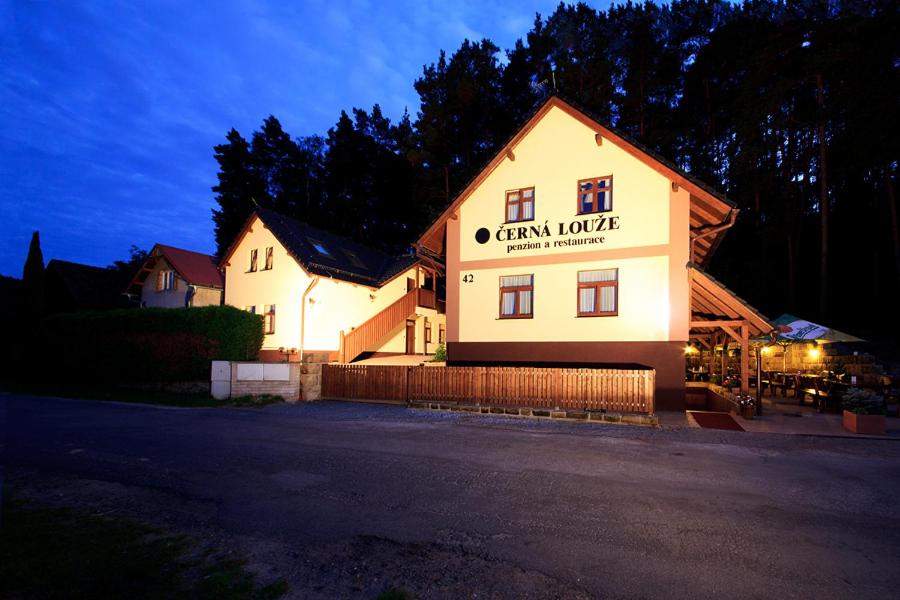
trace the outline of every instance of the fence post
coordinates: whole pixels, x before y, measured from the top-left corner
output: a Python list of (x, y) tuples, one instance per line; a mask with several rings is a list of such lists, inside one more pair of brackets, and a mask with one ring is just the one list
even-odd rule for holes
[(409, 388), (410, 380), (410, 374), (412, 367), (407, 365), (406, 369), (406, 373), (404, 393), (404, 399), (407, 404), (409, 404), (410, 398)]

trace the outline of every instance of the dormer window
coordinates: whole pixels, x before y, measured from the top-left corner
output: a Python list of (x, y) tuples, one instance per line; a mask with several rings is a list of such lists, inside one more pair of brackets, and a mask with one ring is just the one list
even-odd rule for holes
[(533, 187), (516, 190), (510, 190), (506, 192), (506, 222), (510, 223), (515, 222), (530, 221), (534, 219), (534, 211), (535, 189)]
[(612, 210), (612, 175), (581, 180), (578, 181), (578, 214), (586, 214), (591, 213), (604, 212)]
[(324, 245), (321, 241), (311, 238), (307, 238), (309, 242), (317, 252), (321, 255), (329, 258), (333, 258), (333, 256)]

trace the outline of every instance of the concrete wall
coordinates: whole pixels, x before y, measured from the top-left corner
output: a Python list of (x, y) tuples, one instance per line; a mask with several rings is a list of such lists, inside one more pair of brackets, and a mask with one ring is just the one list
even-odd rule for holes
[(301, 364), (296, 363), (231, 362), (231, 397), (237, 397), (246, 395), (255, 396), (266, 394), (282, 396), (286, 401), (296, 401), (300, 399)]

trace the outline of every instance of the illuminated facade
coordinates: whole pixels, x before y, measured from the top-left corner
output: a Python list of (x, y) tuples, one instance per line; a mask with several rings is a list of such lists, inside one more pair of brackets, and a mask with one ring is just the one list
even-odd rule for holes
[(715, 322), (745, 317), (700, 311), (693, 301), (693, 276), (706, 261), (738, 213), (728, 201), (557, 97), (551, 97), (538, 108), (529, 120), (418, 240), (420, 254), (441, 258), (446, 263), (448, 363), (453, 364), (619, 365), (656, 368), (658, 407), (680, 408), (684, 400), (685, 345), (696, 332), (693, 326), (702, 315)]
[(142, 266), (129, 285), (127, 292), (140, 300), (140, 306), (168, 308), (214, 306), (222, 304), (224, 280), (213, 256), (160, 244), (156, 244), (151, 250)]
[(327, 353), (332, 359), (350, 361), (373, 355), (434, 353), (445, 324), (443, 303), (436, 300), (435, 278), (419, 258), (410, 255), (392, 257), (266, 209), (257, 209), (219, 264), (225, 273), (225, 304), (263, 315), (265, 336), (261, 356), (262, 360), (297, 360), (305, 353)]

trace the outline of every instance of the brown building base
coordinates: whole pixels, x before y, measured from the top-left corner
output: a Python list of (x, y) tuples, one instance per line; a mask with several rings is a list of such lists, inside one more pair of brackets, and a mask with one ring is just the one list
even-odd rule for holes
[(686, 342), (448, 342), (448, 365), (483, 365), (569, 367), (626, 368), (652, 368), (656, 370), (656, 389), (655, 404), (657, 410), (685, 410), (685, 368), (684, 347)]

